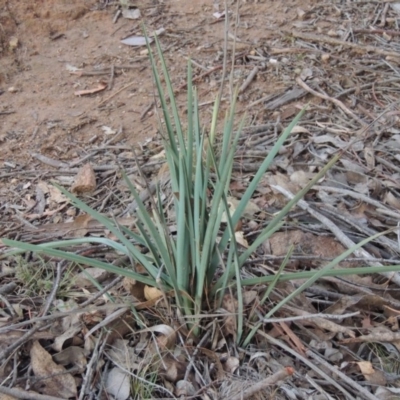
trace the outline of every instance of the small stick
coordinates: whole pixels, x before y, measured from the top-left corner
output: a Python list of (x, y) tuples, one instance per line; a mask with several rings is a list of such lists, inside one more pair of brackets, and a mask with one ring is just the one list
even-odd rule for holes
[[(100, 291), (95, 294), (95, 295), (79, 305), (80, 308), (83, 308), (93, 303), (104, 294), (110, 290), (113, 287), (122, 281), (124, 278), (123, 276), (119, 276), (107, 285)], [(113, 262), (113, 265), (116, 265), (116, 262)]]
[[(310, 361), (305, 357), (302, 356), (294, 350), (285, 344), (281, 341), (267, 334), (261, 330), (257, 333), (264, 338), (269, 342), (279, 347), (296, 358), (327, 381), (346, 396), (345, 398), (351, 400), (356, 400), (353, 396), (341, 386), (326, 373), (322, 369), (318, 367), (314, 363)], [(248, 324), (250, 328), (255, 327), (251, 324)]]
[(104, 336), (103, 331), (101, 331), (92, 354), (89, 362), (86, 368), (86, 373), (83, 379), (79, 397), (78, 400), (82, 400), (88, 393), (91, 384), (93, 380), (93, 376), (96, 371), (96, 368), (94, 368), (100, 359), (99, 355), (102, 355), (105, 347), (108, 342), (109, 332)]
[[(207, 76), (213, 72), (214, 72), (223, 68), (223, 65), (219, 65), (195, 77), (193, 77), (192, 82), (198, 81), (199, 80)], [(187, 87), (187, 83), (183, 83), (177, 90), (178, 92), (181, 90), (185, 89)]]
[(349, 386), (353, 388), (358, 394), (362, 394), (364, 399), (377, 400), (379, 399), (364, 387), (359, 384), (345, 374), (338, 368), (325, 361), (324, 359), (311, 350), (308, 350), (306, 353), (308, 357), (314, 360), (318, 363), (322, 365), (325, 369), (331, 372), (331, 374), (344, 382)]
[(379, 25), (379, 26), (384, 27), (386, 24), (386, 19), (389, 8), (390, 5), (387, 2), (384, 6), (384, 9), (382, 11), (381, 21)]
[(245, 91), (247, 87), (248, 87), (255, 77), (259, 71), (259, 68), (256, 66), (250, 73), (239, 89), (239, 94)]
[(35, 140), (37, 134), (39, 130), (40, 125), (41, 124), (37, 125), (34, 129), (32, 133), (32, 140)]
[[(8, 331), (21, 328), (27, 325), (30, 325), (42, 321), (46, 321), (53, 320), (78, 313), (84, 312), (103, 311), (103, 310), (108, 311), (112, 311), (119, 308), (124, 307), (120, 304), (108, 304), (103, 306), (89, 307), (81, 309), (80, 308), (76, 308), (72, 310), (63, 312), (58, 312), (41, 317), (37, 317), (17, 323), (8, 326), (0, 327), (0, 333), (8, 332)], [(40, 325), (39, 328), (43, 328)]]
[(333, 45), (335, 45), (352, 48), (359, 51), (365, 52), (369, 52), (384, 56), (393, 57), (399, 60), (400, 56), (398, 52), (387, 51), (370, 45), (361, 45), (354, 43), (349, 42), (334, 38), (324, 35), (320, 35), (302, 32), (294, 31), (293, 30), (292, 35), (296, 38), (307, 40), (327, 43)]
[(57, 263), (57, 269), (56, 276), (54, 280), (52, 289), (50, 294), (46, 300), (45, 305), (41, 312), (37, 315), (41, 316), (46, 315), (52, 304), (54, 299), (56, 296), (61, 280), (61, 276), (64, 271), (67, 264), (67, 260), (63, 260)]
[(265, 379), (255, 384), (241, 393), (237, 395), (232, 397), (231, 400), (244, 400), (253, 397), (257, 393), (262, 390), (263, 390), (272, 385), (274, 385), (280, 381), (285, 379), (290, 376), (294, 374), (294, 369), (291, 367), (286, 367)]
[(18, 339), (16, 340), (9, 346), (2, 351), (0, 353), (0, 359), (3, 360), (7, 359), (11, 353), (12, 353), (18, 348), (22, 345), (26, 343), (29, 338), (33, 336), (36, 332), (43, 328), (43, 326), (41, 325), (37, 325), (36, 327), (32, 328), (28, 331), (22, 336)]
[(15, 388), (9, 388), (2, 386), (0, 386), (0, 393), (11, 396), (18, 399), (33, 400), (63, 400), (62, 398), (51, 396), (38, 394), (38, 393), (33, 392)]
[(143, 111), (141, 113), (140, 118), (141, 122), (145, 117), (148, 112), (152, 109), (154, 105), (154, 101), (152, 101), (149, 105), (145, 107)]
[(107, 102), (121, 92), (133, 85), (137, 83), (136, 81), (132, 81), (120, 89), (118, 90), (114, 93), (99, 103), (97, 107), (99, 107), (106, 103)]
[[(190, 59), (190, 62), (194, 65), (203, 70), (208, 72), (209, 69), (198, 63), (192, 59)], [(186, 60), (189, 60), (189, 57), (185, 57)]]
[[(76, 70), (78, 71), (70, 71), (71, 76), (72, 75), (76, 75), (79, 77), (84, 76), (88, 76), (107, 75), (109, 72), (109, 68), (105, 68), (107, 69), (102, 69), (90, 71)], [(141, 70), (145, 69), (145, 67), (138, 65), (113, 65), (114, 70), (127, 70), (125, 69), (137, 70), (137, 69)]]
[(57, 168), (67, 168), (70, 166), (69, 165), (60, 161), (52, 159), (41, 154), (32, 152), (30, 155), (43, 163), (51, 166)]
[(367, 128), (369, 125), (363, 121), (349, 109), (339, 100), (320, 93), (314, 90), (310, 87), (299, 77), (295, 81), (304, 89), (315, 96), (331, 102), (343, 110), (346, 114), (350, 116), (356, 121), (360, 124), (361, 124), (363, 128)]
[(342, 319), (351, 317), (359, 315), (361, 313), (358, 311), (346, 314), (309, 314), (303, 315), (293, 316), (282, 318), (262, 318), (262, 323), (266, 323), (289, 322), (301, 320), (308, 320), (320, 318), (333, 319)]
[(118, 20), (122, 12), (120, 9), (116, 12), (116, 13), (114, 17), (112, 22), (115, 24)]
[(400, 31), (391, 30), (379, 29), (357, 29), (353, 31), (354, 33), (371, 34), (386, 34), (390, 36), (400, 36)]
[[(356, 245), (336, 224), (320, 213), (309, 206), (307, 202), (303, 200), (299, 200), (297, 204), (299, 207), (306, 211), (326, 226), (335, 236), (338, 241), (344, 246), (349, 249)], [(382, 266), (382, 263), (377, 263), (372, 255), (362, 248), (360, 248), (354, 251), (355, 256), (359, 256), (364, 257), (366, 261), (370, 263), (373, 262), (375, 266)], [(400, 287), (400, 274), (395, 272), (394, 273), (388, 272), (382, 272), (378, 274), (381, 275), (392, 281)], [(278, 185), (271, 185), (272, 188), (278, 191), (288, 198), (293, 200), (294, 195), (289, 191), (282, 187)]]
[(115, 73), (115, 68), (114, 64), (112, 64), (110, 70), (110, 76), (108, 84), (107, 90), (111, 90), (113, 86)]

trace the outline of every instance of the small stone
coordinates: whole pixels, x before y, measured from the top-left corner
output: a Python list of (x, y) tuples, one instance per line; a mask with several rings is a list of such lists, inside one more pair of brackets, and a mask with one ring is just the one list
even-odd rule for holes
[(321, 55), (321, 60), (323, 63), (327, 63), (330, 59), (330, 54), (325, 53)]

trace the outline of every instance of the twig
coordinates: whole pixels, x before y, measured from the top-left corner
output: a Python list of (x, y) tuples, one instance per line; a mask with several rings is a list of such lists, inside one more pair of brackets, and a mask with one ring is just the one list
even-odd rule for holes
[(381, 21), (379, 25), (382, 27), (384, 27), (386, 24), (386, 20), (387, 14), (389, 10), (390, 5), (387, 2), (384, 6), (384, 9), (382, 11)]
[[(97, 339), (95, 347), (91, 356), (88, 364), (86, 368), (86, 373), (83, 378), (82, 385), (80, 391), (80, 395), (78, 400), (82, 400), (87, 393), (87, 389), (91, 382), (93, 378), (93, 374), (97, 369), (93, 367), (95, 363), (99, 359), (99, 355), (104, 351), (105, 346), (108, 342), (108, 337), (110, 332), (107, 333), (105, 338), (103, 339), (104, 334), (101, 330), (99, 336)], [(101, 348), (99, 348), (101, 343)]]
[(43, 328), (43, 326), (39, 325), (35, 327), (26, 332), (24, 335), (14, 342), (9, 346), (7, 348), (0, 352), (0, 360), (5, 360), (11, 353), (22, 345), (39, 330)]
[[(292, 255), (288, 260), (293, 260), (316, 261), (331, 261), (336, 257), (324, 257), (308, 255), (304, 256), (300, 255)], [(247, 264), (254, 264), (261, 263), (267, 261), (278, 261), (283, 260), (287, 257), (286, 255), (280, 256), (269, 255), (265, 255), (265, 256), (247, 261)], [(375, 261), (380, 262), (385, 262), (391, 264), (400, 264), (400, 259), (396, 259), (376, 258)], [(365, 257), (350, 257), (345, 259), (346, 262), (350, 262), (365, 261)], [(389, 289), (385, 288), (381, 289), (386, 291)]]
[(115, 74), (115, 68), (114, 64), (112, 64), (110, 70), (110, 76), (107, 88), (107, 90), (111, 90), (113, 86)]
[[(205, 332), (205, 333), (199, 342), (194, 350), (192, 355), (188, 354), (190, 361), (186, 368), (186, 370), (185, 375), (183, 380), (186, 381), (189, 379), (189, 375), (191, 371), (194, 366), (195, 359), (198, 353), (200, 348), (205, 344), (212, 331), (210, 329)], [(182, 347), (185, 348), (185, 347), (186, 346)]]
[(345, 314), (322, 314), (324, 313), (313, 314), (294, 316), (282, 318), (263, 318), (262, 321), (264, 323), (272, 323), (293, 321), (300, 320), (304, 320), (320, 318), (333, 319), (342, 319), (355, 316), (360, 314), (359, 310), (356, 312)]
[(46, 301), (45, 305), (43, 309), (39, 314), (39, 316), (41, 316), (46, 315), (57, 293), (61, 280), (61, 276), (67, 264), (67, 260), (63, 260), (57, 263), (57, 268), (56, 277), (53, 283), (53, 286), (50, 294), (46, 300)]
[(45, 321), (53, 320), (71, 315), (78, 313), (86, 312), (101, 311), (112, 311), (124, 307), (126, 308), (126, 305), (118, 304), (106, 304), (108, 305), (88, 307), (82, 309), (80, 308), (76, 308), (72, 310), (64, 312), (58, 312), (40, 317), (37, 317), (17, 323), (8, 326), (4, 326), (0, 328), (0, 333), (8, 332), (8, 331), (21, 328), (27, 325), (33, 324), (38, 322)]
[[(139, 197), (142, 202), (143, 202), (150, 198), (156, 191), (157, 187), (158, 180), (157, 178), (150, 182), (150, 183), (147, 188), (140, 193)], [(135, 211), (138, 207), (138, 203), (135, 199), (133, 202), (128, 205), (128, 207), (117, 217), (122, 217), (126, 215), (127, 213), (131, 213)]]
[[(106, 75), (110, 73), (110, 68), (107, 68), (103, 69), (89, 71), (79, 70), (75, 71), (71, 71), (70, 74), (75, 75), (79, 77), (86, 76), (91, 76)], [(137, 70), (138, 69), (142, 70), (145, 67), (138, 65), (113, 65), (115, 71), (116, 70), (120, 70), (133, 69)]]
[(241, 393), (237, 395), (232, 397), (231, 400), (242, 400), (250, 398), (253, 398), (254, 395), (260, 391), (263, 390), (272, 385), (274, 385), (278, 382), (285, 379), (290, 376), (294, 374), (294, 369), (291, 367), (286, 367), (280, 371), (279, 371), (265, 379), (255, 384)]
[(45, 156), (38, 153), (31, 152), (30, 155), (43, 163), (51, 166), (57, 168), (67, 168), (70, 166), (69, 165), (60, 161), (56, 160), (50, 158)]
[(122, 13), (121, 9), (118, 9), (114, 17), (112, 22), (115, 24), (118, 20), (120, 16)]
[(323, 395), (326, 400), (336, 400), (326, 392), (321, 386), (316, 383), (314, 379), (313, 379), (307, 374), (306, 373), (305, 378), (306, 380)]
[[(326, 186), (314, 185), (313, 189), (321, 190), (325, 190), (330, 192), (339, 193), (345, 196), (349, 196), (353, 198), (361, 201), (376, 207), (379, 208), (385, 208), (382, 203), (379, 202), (361, 193), (341, 188), (336, 187)], [(393, 212), (393, 217), (394, 217), (400, 220), (400, 214), (388, 209), (386, 210)]]
[(190, 57), (183, 57), (187, 60), (190, 60), (191, 63), (201, 69), (208, 72), (209, 70), (210, 69), (200, 64), (194, 60), (189, 58)]
[[(299, 200), (297, 204), (299, 207), (308, 212), (315, 218), (325, 225), (335, 236), (339, 242), (349, 249), (356, 244), (344, 234), (337, 225), (323, 215), (318, 212), (309, 206), (308, 203), (303, 200)], [(374, 257), (362, 248), (357, 249), (353, 252), (357, 257), (361, 256), (370, 262), (374, 262), (374, 265), (378, 266), (382, 266), (382, 264), (375, 261)], [(384, 276), (388, 279), (393, 281), (400, 287), (400, 275), (397, 273), (386, 272), (378, 273)], [(271, 187), (283, 194), (289, 199), (293, 199), (294, 195), (289, 191), (282, 187), (278, 185), (271, 185)]]
[(335, 98), (322, 94), (316, 91), (310, 87), (299, 77), (295, 81), (304, 89), (315, 96), (331, 102), (343, 110), (346, 114), (350, 116), (356, 121), (360, 124), (361, 124), (363, 128), (367, 128), (368, 124), (363, 121), (349, 109), (339, 100)]
[(106, 317), (100, 322), (88, 331), (85, 335), (85, 340), (90, 337), (93, 333), (101, 328), (106, 326), (111, 322), (115, 320), (120, 317), (127, 312), (130, 308), (129, 306), (125, 306), (120, 308), (116, 310), (111, 314)]
[(362, 398), (372, 400), (379, 400), (377, 397), (353, 380), (351, 379), (345, 374), (336, 367), (333, 366), (311, 350), (308, 350), (306, 354), (311, 358), (315, 360), (320, 364), (324, 366), (324, 368), (328, 369), (334, 375), (335, 375), (345, 382), (354, 389), (357, 393), (362, 395)]
[(141, 113), (140, 118), (141, 121), (145, 118), (146, 114), (152, 109), (155, 104), (155, 103), (153, 100), (149, 105), (145, 107)]
[(400, 32), (398, 31), (393, 30), (377, 29), (357, 29), (352, 31), (355, 33), (372, 34), (386, 34), (390, 36), (400, 36)]
[[(223, 68), (223, 65), (217, 65), (216, 67), (212, 68), (205, 72), (204, 72), (201, 74), (194, 77), (193, 76), (192, 82), (194, 83), (218, 70)], [(178, 87), (177, 92), (178, 92), (186, 88), (187, 87), (187, 83), (183, 83), (182, 85)]]
[[(337, 381), (333, 379), (323, 371), (306, 358), (297, 353), (297, 352), (279, 340), (267, 334), (259, 329), (258, 334), (263, 337), (269, 342), (279, 347), (288, 353), (295, 357), (308, 367), (330, 383), (333, 386), (346, 396), (346, 400), (356, 400), (350, 393), (337, 383)], [(254, 328), (254, 325), (250, 324), (249, 325), (250, 328)]]
[(114, 359), (110, 359), (112, 358), (106, 352), (105, 354), (108, 359), (113, 362), (113, 364), (119, 368), (123, 371), (128, 375), (132, 376), (135, 380), (142, 382), (147, 385), (155, 388), (162, 392), (164, 392), (168, 394), (173, 399), (177, 399), (173, 394), (173, 393), (169, 391), (167, 387), (162, 386), (154, 382), (148, 380), (142, 377), (141, 374), (136, 374), (129, 370), (123, 365)]
[(341, 46), (351, 48), (363, 52), (371, 52), (379, 55), (391, 57), (398, 59), (400, 58), (400, 54), (397, 52), (387, 51), (382, 49), (378, 47), (367, 45), (361, 45), (354, 43), (348, 42), (338, 39), (324, 35), (319, 35), (315, 34), (296, 31), (291, 32), (294, 37), (306, 40), (328, 43), (328, 44)]
[(250, 73), (239, 89), (239, 94), (245, 91), (247, 87), (248, 87), (255, 77), (259, 71), (259, 68), (256, 66)]
[(0, 386), (0, 393), (11, 396), (18, 399), (31, 400), (63, 400), (65, 399), (61, 398), (45, 395), (42, 395), (37, 393), (14, 388), (13, 389), (2, 386)]
[(133, 85), (137, 83), (136, 81), (132, 81), (118, 90), (114, 93), (99, 103), (97, 106), (98, 107), (102, 106), (104, 104), (121, 92)]
[[(109, 290), (116, 285), (121, 282), (124, 278), (123, 276), (119, 276), (107, 285), (100, 291), (98, 292), (92, 297), (79, 305), (80, 308), (86, 307), (95, 301), (99, 298)], [(117, 265), (114, 263), (113, 261), (113, 265)]]
[[(377, 234), (378, 232), (373, 229), (367, 227), (344, 215), (337, 213), (337, 209), (333, 205), (326, 204), (319, 207), (324, 211), (332, 215), (342, 221), (358, 230), (359, 232), (364, 234), (367, 236), (372, 236)], [(398, 254), (400, 249), (398, 243), (390, 239), (385, 236), (383, 236), (376, 239), (377, 242), (383, 245), (388, 247), (392, 252)]]
[[(13, 307), (8, 300), (7, 297), (3, 296), (1, 289), (0, 291), (0, 300), (3, 304), (4, 302), (5, 308), (3, 305), (1, 312), (8, 316), (9, 317), (6, 312), (5, 314), (5, 309), (6, 307), (13, 318), (18, 318), (18, 316), (16, 312)], [(2, 287), (1, 288), (2, 290)]]

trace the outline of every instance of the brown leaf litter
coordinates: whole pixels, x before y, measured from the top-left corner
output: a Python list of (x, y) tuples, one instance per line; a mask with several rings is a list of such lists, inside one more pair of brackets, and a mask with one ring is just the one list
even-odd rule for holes
[[(0, 269), (0, 395), (39, 399), (100, 396), (146, 398), (251, 399), (335, 398), (389, 399), (399, 395), (399, 273), (322, 278), (270, 318), (264, 318), (275, 304), (299, 287), (302, 281), (280, 282), (263, 303), (267, 285), (256, 284), (242, 289), (245, 300), (243, 340), (257, 323), (261, 325), (247, 347), (238, 346), (236, 291), (225, 293), (221, 305), (209, 304), (209, 313), (203, 315), (199, 338), (188, 330), (169, 293), (84, 267), (86, 272), (59, 259), (28, 254), (23, 258), (2, 258)], [(399, 37), (396, 30), (399, 10), (395, 3), (347, 2), (339, 3), (297, 1), (283, 11), (281, 2), (241, 3), (232, 80), (240, 87), (239, 112), (248, 111), (251, 123), (242, 134), (235, 160), (230, 203), (233, 208), (277, 138), (296, 113), (307, 104), (307, 112), (281, 150), (254, 195), (249, 211), (236, 228), (244, 247), (253, 241), (257, 233), (336, 153), (343, 152), (340, 160), (289, 214), (282, 229), (261, 246), (241, 271), (243, 280), (275, 274), (290, 248), (294, 250), (283, 273), (318, 269), (366, 237), (391, 229), (390, 233), (373, 241), (341, 263), (341, 267), (400, 264), (398, 222), (400, 217), (399, 118)], [(122, 226), (133, 227), (137, 207), (119, 173), (122, 166), (147, 204), (159, 183), (167, 187), (162, 143), (156, 138), (145, 141), (132, 154), (131, 129), (154, 133), (156, 121), (150, 110), (159, 106), (135, 81), (149, 75), (145, 55), (115, 46), (114, 32), (126, 37), (140, 30), (113, 24), (114, 4), (97, 1), (105, 10), (75, 5), (73, 14), (62, 14), (69, 24), (73, 19), (83, 32), (94, 18), (110, 31), (100, 42), (114, 55), (97, 54), (98, 44), (86, 50), (84, 62), (64, 49), (63, 58), (73, 58), (83, 68), (53, 71), (71, 104), (51, 113), (26, 122), (22, 117), (24, 88), (45, 86), (33, 75), (23, 75), (0, 96), (5, 99), (0, 114), (5, 122), (0, 141), (4, 147), (0, 177), (1, 236), (36, 243), (86, 236), (108, 237), (109, 232), (90, 216), (79, 213), (51, 183), (55, 181)], [(222, 79), (221, 37), (223, 17), (215, 20), (206, 4), (196, 0), (180, 11), (175, 3), (155, 5), (145, 1), (142, 9), (152, 29), (167, 27), (161, 41), (168, 63), (189, 57), (193, 60), (194, 78), (205, 105), (215, 97)], [(1, 14), (0, 44), (22, 65), (24, 53), (34, 57), (35, 50), (25, 51), (28, 36), (4, 37), (11, 29), (14, 4), (7, 1), (6, 18)], [(95, 243), (89, 248), (70, 247), (70, 251), (131, 268), (131, 260)], [(63, 40), (75, 40), (74, 33), (56, 19), (50, 22), (44, 11), (37, 10), (37, 20), (49, 22), (50, 42), (62, 48)], [(185, 96), (184, 63), (175, 64), (172, 76), (179, 101)], [(74, 52), (91, 39), (78, 36)], [(61, 55), (46, 41), (51, 60)], [(20, 125), (29, 128), (27, 143), (23, 143)], [(183, 14), (194, 24), (189, 28), (181, 28)], [(23, 13), (23, 17), (34, 31), (40, 28)], [(34, 104), (41, 92), (29, 88)], [(54, 102), (51, 91), (47, 92), (47, 104)], [(149, 183), (139, 176), (137, 162)], [(223, 95), (223, 107), (229, 97), (227, 90)], [(88, 95), (76, 99), (73, 92)], [(48, 11), (54, 18), (57, 6)], [(98, 81), (106, 73), (108, 81)], [(104, 286), (100, 290), (92, 279)]]

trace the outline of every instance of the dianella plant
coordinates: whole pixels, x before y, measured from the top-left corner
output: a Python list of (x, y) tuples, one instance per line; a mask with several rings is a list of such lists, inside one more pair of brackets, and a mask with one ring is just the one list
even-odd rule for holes
[[(243, 327), (243, 310), (241, 269), (255, 249), (281, 227), (285, 216), (292, 207), (331, 166), (335, 161), (333, 160), (273, 218), (249, 247), (243, 251), (239, 249), (235, 237), (235, 228), (242, 216), (261, 179), (304, 111), (300, 112), (288, 127), (284, 130), (252, 179), (234, 212), (230, 212), (227, 201), (238, 140), (244, 126), (244, 119), (235, 125), (235, 95), (222, 124), (218, 120), (221, 113), (218, 99), (214, 105), (211, 126), (203, 129), (201, 124), (196, 90), (192, 83), (192, 71), (189, 61), (187, 81), (187, 111), (184, 121), (179, 112), (170, 78), (158, 38), (155, 42), (161, 72), (157, 67), (156, 59), (150, 50), (150, 60), (163, 116), (162, 133), (169, 176), (170, 207), (174, 216), (175, 229), (171, 229), (165, 204), (159, 189), (150, 208), (142, 202), (134, 185), (124, 176), (138, 205), (135, 215), (135, 226), (132, 230), (119, 225), (116, 220), (107, 218), (64, 189), (60, 188), (73, 204), (103, 224), (117, 239), (87, 237), (83, 238), (33, 245), (7, 240), (3, 240), (8, 245), (67, 259), (82, 265), (99, 267), (111, 272), (129, 277), (150, 286), (158, 287), (175, 306), (190, 330), (196, 334), (200, 333), (202, 317), (214, 306), (220, 304), (228, 288), (235, 293), (238, 302), (237, 317), (237, 340), (241, 338)], [(104, 244), (129, 257), (144, 268), (147, 273), (139, 273), (132, 267), (118, 267), (94, 258), (88, 258), (61, 249), (69, 246), (94, 242)]]

